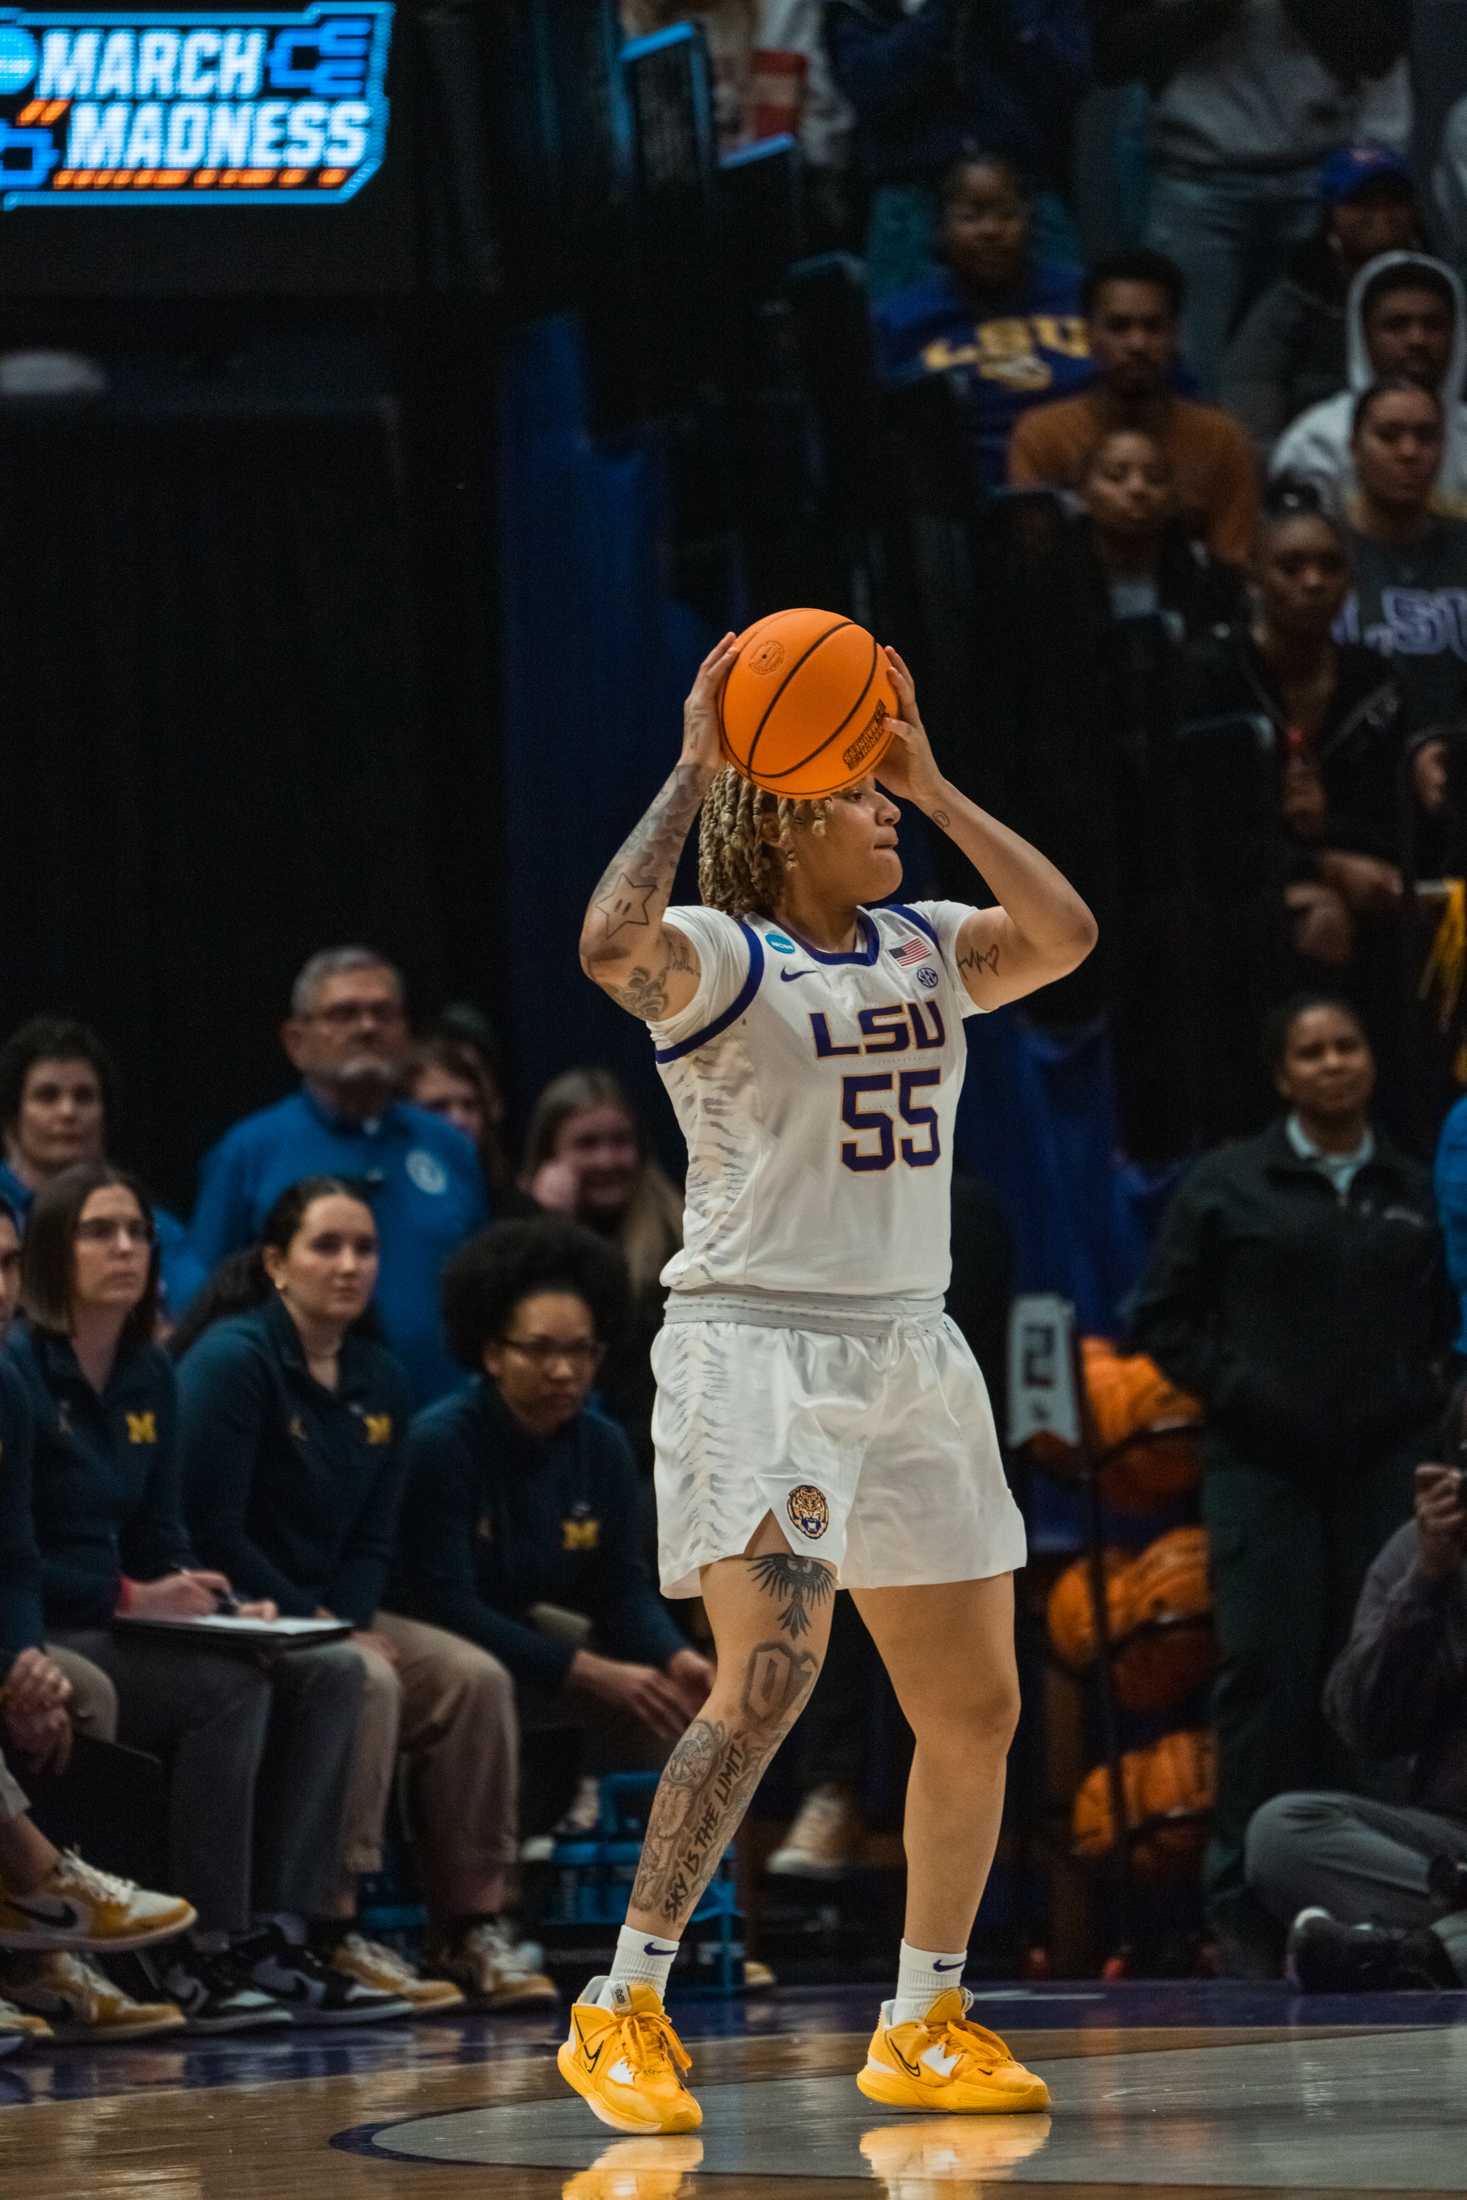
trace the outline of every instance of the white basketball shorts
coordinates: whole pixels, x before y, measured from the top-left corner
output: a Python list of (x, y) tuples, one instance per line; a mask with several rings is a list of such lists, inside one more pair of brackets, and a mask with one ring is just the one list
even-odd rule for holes
[(1006, 1483), (986, 1385), (961, 1333), (936, 1302), (797, 1301), (675, 1292), (651, 1354), (658, 1387), (653, 1417), (661, 1585), (669, 1597), (697, 1594), (700, 1567), (742, 1553), (767, 1514), (772, 1514), (793, 1551), (832, 1563), (843, 1587), (922, 1586), (995, 1576), (1022, 1567), (1027, 1550), (1023, 1521)]

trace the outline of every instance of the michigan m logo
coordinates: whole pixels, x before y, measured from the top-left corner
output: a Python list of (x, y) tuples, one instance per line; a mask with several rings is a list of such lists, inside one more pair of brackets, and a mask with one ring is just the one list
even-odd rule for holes
[(595, 1519), (565, 1519), (563, 1523), (563, 1549), (567, 1551), (594, 1550), (599, 1546), (600, 1522)]
[(126, 1417), (128, 1440), (131, 1445), (156, 1444), (158, 1440), (155, 1412), (150, 1411), (137, 1413), (127, 1412)]
[(393, 1417), (389, 1414), (368, 1414), (364, 1416), (366, 1436), (366, 1440), (369, 1446), (383, 1446), (391, 1443), (393, 1435)]

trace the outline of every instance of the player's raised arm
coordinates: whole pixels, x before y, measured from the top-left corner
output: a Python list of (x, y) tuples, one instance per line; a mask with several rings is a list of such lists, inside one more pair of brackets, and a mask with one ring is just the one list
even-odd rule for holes
[(887, 650), (902, 717), (877, 776), (891, 794), (916, 806), (965, 853), (997, 899), (999, 907), (973, 912), (958, 934), (957, 962), (969, 995), (985, 1010), (1024, 996), (1068, 974), (1086, 958), (1096, 943), (1099, 927), (1086, 903), (1057, 869), (1033, 847), (978, 806), (941, 775), (920, 717), (911, 674), (895, 650)]
[(658, 1022), (688, 1005), (698, 988), (700, 969), (696, 948), (676, 927), (664, 929), (662, 921), (687, 835), (708, 789), (723, 763), (718, 726), (718, 698), (738, 650), (735, 636), (729, 633), (702, 662), (686, 701), (681, 758), (641, 820), (624, 842), (596, 887), (584, 917), (579, 944), (580, 964), (586, 975), (637, 1018)]

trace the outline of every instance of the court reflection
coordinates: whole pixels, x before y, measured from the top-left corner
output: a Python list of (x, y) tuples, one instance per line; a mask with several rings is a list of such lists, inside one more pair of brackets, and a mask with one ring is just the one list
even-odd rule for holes
[(703, 2160), (703, 2142), (693, 2134), (624, 2139), (607, 2147), (590, 2166), (564, 2181), (561, 2200), (689, 2200), (696, 2186), (692, 2174)]
[(977, 2196), (992, 2184), (1008, 2180), (1018, 2167), (1042, 2151), (1050, 2136), (1052, 2120), (1048, 2114), (1026, 2114), (1009, 2116), (955, 2116), (909, 2120), (872, 2129), (862, 2134), (858, 2145), (875, 2179), (883, 2185), (890, 2200), (908, 2200), (932, 2185), (947, 2195), (963, 2190)]

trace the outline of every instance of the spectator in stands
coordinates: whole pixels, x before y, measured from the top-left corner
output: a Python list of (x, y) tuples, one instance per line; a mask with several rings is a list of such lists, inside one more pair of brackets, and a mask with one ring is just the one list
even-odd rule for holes
[(1335, 394), (1348, 380), (1346, 309), (1349, 288), (1360, 269), (1382, 254), (1418, 248), (1422, 242), (1420, 208), (1409, 163), (1390, 147), (1368, 143), (1341, 149), (1326, 162), (1320, 180), (1321, 218), (1316, 232), (1292, 252), (1287, 270), (1253, 305), (1228, 346), (1219, 377), (1218, 400), (1246, 426), (1266, 460), (1279, 434), (1305, 410)]
[[(78, 1954), (82, 1945), (120, 1950), (170, 1938), (196, 1922), (193, 1906), (94, 1870), (74, 1854), (58, 1852), (30, 1818), (28, 1800), (0, 1755), (0, 1949), (48, 1949), (47, 1965), (93, 2008), (88, 2034), (96, 2038), (106, 2009), (114, 2032), (178, 2028), (182, 2021), (173, 2005), (136, 2004)], [(66, 1770), (75, 1729), (106, 1740), (116, 1732), (116, 1696), (110, 1682), (96, 1666), (66, 1651), (57, 1657), (42, 1644), (40, 1562), (31, 1515), (32, 1431), (24, 1390), (5, 1357), (0, 1354), (0, 1740), (12, 1756), (44, 1775)], [(8, 1332), (19, 1301), (20, 1234), (17, 1216), (0, 1201), (0, 1340)], [(0, 2053), (8, 2040), (50, 2037), (45, 2020), (0, 1997)]]
[(1408, 1804), (1339, 1792), (1288, 1792), (1263, 1805), (1247, 1829), (1247, 1882), (1267, 1910), (1290, 1930), (1285, 1967), (1292, 1982), (1307, 1991), (1467, 1987), (1467, 1509), (1462, 1500), (1467, 1451), (1467, 1383), (1456, 1385), (1430, 1458), (1415, 1469), (1414, 1519), (1397, 1528), (1369, 1568), (1349, 1637), (1328, 1678), (1324, 1707), (1342, 1743), (1359, 1760), (1411, 1760)]
[(486, 1220), (487, 1201), (476, 1158), (461, 1131), (397, 1097), (409, 1041), (402, 977), (384, 956), (365, 946), (328, 949), (312, 957), (296, 980), (282, 1044), (303, 1080), (300, 1092), (236, 1124), (204, 1159), (190, 1237), (196, 1256), (208, 1271), (230, 1253), (257, 1242), (264, 1217), (285, 1187), (312, 1173), (359, 1179), (370, 1194), (382, 1245), (376, 1307), (385, 1341), (407, 1371), (416, 1403), (440, 1395), (459, 1379), (443, 1339), (438, 1312), (438, 1278), (445, 1256)]
[(1462, 716), (1467, 683), (1467, 517), (1450, 518), (1433, 511), (1432, 500), (1444, 453), (1445, 431), (1442, 403), (1434, 390), (1401, 377), (1372, 385), (1356, 402), (1351, 447), (1357, 489), (1349, 533), (1353, 586), (1337, 624), (1340, 635), (1388, 657), (1400, 682), (1409, 729), (1415, 731)]
[(1289, 250), (1307, 239), (1316, 219), (1320, 163), (1336, 149), (1368, 137), (1404, 147), (1411, 127), (1405, 62), (1410, 16), (1400, 0), (1355, 0), (1346, 8), (1330, 0), (1096, 0), (1096, 65), (1103, 83), (1142, 79), (1152, 92), (1153, 171), (1147, 241), (1182, 264), (1188, 282), (1184, 345), (1190, 362), (1211, 389), (1232, 330), (1252, 300), (1281, 273)]
[(607, 1335), (621, 1317), (628, 1285), (622, 1259), (600, 1237), (570, 1221), (546, 1218), (510, 1222), (484, 1233), (453, 1258), (444, 1278), (449, 1335), (475, 1386), (418, 1416), (411, 1432), (409, 1497), (405, 1514), (403, 1589), (408, 1609), (480, 1646), (513, 1674), (528, 1723), (586, 1729), (588, 1770), (603, 1771), (659, 1761), (706, 1699), (714, 1668), (677, 1628), (656, 1590), (644, 1557), (639, 1477), (626, 1437), (587, 1404)]
[(1102, 577), (1111, 620), (1159, 617), (1177, 644), (1238, 615), (1242, 598), (1241, 576), (1231, 567), (1214, 564), (1201, 544), (1187, 535), (1178, 517), (1174, 471), (1164, 445), (1147, 430), (1122, 427), (1105, 432), (1091, 453), (1079, 486), (1089, 541)]
[(1409, 1515), (1412, 1472), (1438, 1402), (1434, 1366), (1441, 1341), (1439, 1243), (1427, 1173), (1371, 1125), (1375, 1059), (1355, 1009), (1317, 992), (1292, 998), (1270, 1019), (1265, 1052), (1286, 1114), (1261, 1134), (1212, 1152), (1195, 1165), (1174, 1197), (1132, 1311), (1135, 1342), (1205, 1405), (1203, 1492), (1221, 1657), (1212, 1704), (1218, 1744), (1218, 1799), (1205, 1867), (1206, 1908), (1228, 1970), (1263, 1967), (1268, 1937), (1245, 1888), (1244, 1840), (1252, 1812), (1275, 1795), (1318, 1777), (1330, 1760), (1318, 1709), (1325, 1671), (1348, 1626), (1365, 1571), (1384, 1539)]
[(1032, 246), (1031, 193), (1009, 161), (1002, 156), (973, 152), (957, 160), (941, 183), (936, 272), (915, 286), (889, 296), (876, 307), (875, 327), (883, 379), (898, 387), (938, 373), (949, 377), (956, 390), (980, 488), (998, 488), (1006, 479), (1009, 436), (1019, 415), (1037, 402), (1085, 387), (1092, 378), (1087, 329), (1081, 309), (1081, 275), (1073, 262), (1038, 258)]
[[(162, 1969), (161, 1982), (198, 2032), (230, 2031), (289, 2020), (333, 2024), (407, 2012), (404, 2002), (369, 1993), (327, 1968), (306, 1941), (334, 1894), (349, 1758), (362, 1695), (360, 1661), (339, 1646), (296, 1651), (265, 1669), (245, 1657), (113, 1631), (117, 1617), (200, 1619), (233, 1595), (226, 1575), (198, 1569), (181, 1517), (172, 1368), (152, 1340), (158, 1265), (151, 1210), (136, 1180), (100, 1161), (73, 1165), (36, 1196), (23, 1249), (22, 1294), (28, 1321), (7, 1347), (34, 1427), (33, 1505), (47, 1640), (78, 1652), (109, 1675), (117, 1691), (119, 1738), (169, 1762), (169, 1876), (198, 1911), (199, 1929)], [(34, 2005), (28, 1987), (12, 1985), (11, 1996), (46, 2013), (51, 1984), (41, 1981)], [(274, 1608), (264, 1602), (243, 1610), (268, 1621)]]
[[(361, 1187), (340, 1178), (312, 1176), (285, 1189), (265, 1217), (258, 1249), (231, 1267), (215, 1303), (226, 1318), (210, 1321), (206, 1305), (179, 1343), (179, 1447), (188, 1515), (202, 1552), (245, 1590), (291, 1616), (349, 1619), (367, 1687), (332, 1905), (341, 1919), (331, 1958), (341, 1977), (433, 2010), (471, 1996), (480, 2006), (507, 2007), (554, 2001), (550, 1982), (528, 1968), (503, 1919), (509, 1869), (517, 1854), (513, 1820), (517, 1751), (512, 1688), (502, 1665), (449, 1634), (380, 1608), (396, 1541), (409, 1411), (406, 1377), (389, 1352), (362, 1331), (378, 1269), (378, 1225)], [(399, 1751), (408, 1758), (414, 1831), (433, 1929), (432, 1978), (422, 1978), (398, 1957), (350, 1929), (358, 1874), (378, 1870)]]
[(856, 149), (872, 200), (865, 248), (869, 288), (878, 300), (929, 275), (939, 181), (962, 150), (976, 144), (1004, 155), (1035, 183), (1034, 217), (1041, 261), (1079, 257), (1078, 239), (1068, 205), (1073, 118), (1089, 77), (1089, 29), (1085, 0), (826, 0), (826, 35), (838, 84), (856, 113)]
[[(0, 1191), (24, 1218), (37, 1191), (74, 1162), (103, 1158), (116, 1105), (117, 1079), (111, 1056), (94, 1030), (68, 1017), (41, 1016), (21, 1025), (0, 1049), (0, 1133), (5, 1155), (0, 1167)], [(204, 1278), (180, 1219), (155, 1206), (164, 1304), (173, 1316), (186, 1305)]]
[(680, 1194), (649, 1153), (645, 1131), (620, 1083), (603, 1069), (572, 1069), (550, 1083), (538, 1099), (528, 1128), (522, 1184), (540, 1211), (573, 1219), (617, 1245), (632, 1286), (623, 1319), (605, 1338), (597, 1393), (605, 1409), (626, 1431), (644, 1471), (650, 1472), (652, 1457), (650, 1429), (654, 1386), (650, 1365), (650, 1347), (661, 1324), (663, 1298), (660, 1273), (681, 1243), (682, 1205)]
[(479, 1157), (483, 1178), (493, 1197), (496, 1212), (502, 1212), (507, 1201), (512, 1213), (519, 1198), (501, 1134), (506, 1111), (503, 1096), (475, 1048), (463, 1041), (437, 1032), (416, 1041), (407, 1058), (403, 1080), (404, 1098), (454, 1126), (470, 1139)]
[(1467, 405), (1461, 397), (1467, 354), (1467, 335), (1461, 282), (1445, 263), (1418, 253), (1386, 254), (1360, 271), (1352, 284), (1348, 303), (1348, 386), (1296, 419), (1275, 445), (1271, 471), (1311, 479), (1339, 512), (1352, 514), (1357, 490), (1351, 447), (1356, 401), (1377, 381), (1406, 377), (1436, 391), (1444, 405), (1445, 448), (1432, 508), (1451, 516), (1467, 516)]
[(1009, 482), (1020, 487), (1078, 488), (1096, 444), (1111, 428), (1143, 428), (1162, 443), (1173, 470), (1180, 511), (1188, 532), (1201, 538), (1214, 558), (1241, 567), (1248, 557), (1257, 507), (1255, 459), (1247, 434), (1219, 408), (1176, 395), (1171, 385), (1178, 360), (1178, 321), (1184, 294), (1183, 276), (1175, 263), (1150, 251), (1121, 253), (1097, 263), (1086, 279), (1083, 298), (1098, 381), (1090, 391), (1031, 409), (1017, 423), (1010, 445)]
[(1402, 700), (1394, 673), (1371, 651), (1333, 637), (1351, 580), (1347, 547), (1339, 523), (1322, 510), (1313, 485), (1285, 480), (1273, 483), (1258, 533), (1252, 575), (1254, 605), (1251, 619), (1200, 639), (1189, 649), (1180, 688), (1180, 716), (1191, 721), (1260, 715), (1274, 724), (1280, 777), (1282, 886), (1295, 954), (1304, 967), (1345, 969), (1355, 956), (1359, 927), (1398, 910), (1403, 885), (1396, 862), (1396, 781), (1403, 741)]

